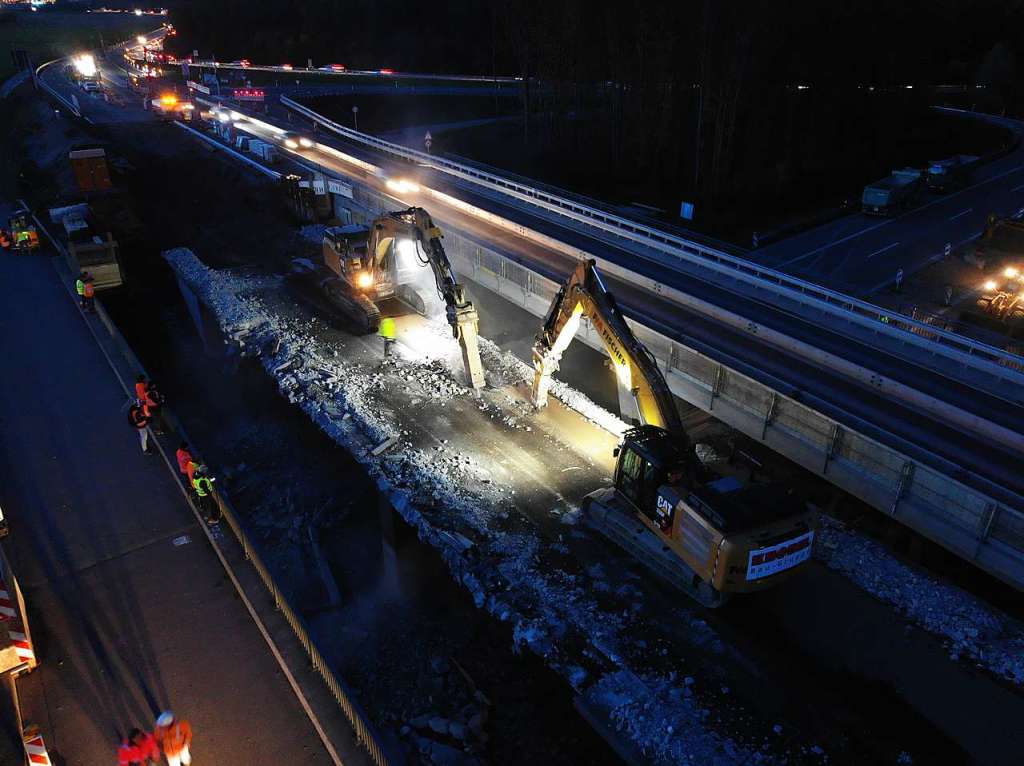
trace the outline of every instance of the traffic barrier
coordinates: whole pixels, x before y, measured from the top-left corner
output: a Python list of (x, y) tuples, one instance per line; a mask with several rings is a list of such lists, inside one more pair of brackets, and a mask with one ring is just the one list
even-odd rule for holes
[(0, 621), (11, 620), (17, 618), (17, 613), (15, 609), (6, 585), (2, 579), (0, 579)]
[(34, 668), (37, 664), (33, 648), (29, 637), (23, 632), (12, 629), (7, 630), (12, 645), (14, 646), (17, 657), (23, 662), (27, 663), (30, 668)]
[(26, 756), (29, 763), (38, 766), (51, 766), (52, 763), (47, 750), (45, 743), (38, 726), (33, 726), (26, 727), (23, 734), (23, 743)]

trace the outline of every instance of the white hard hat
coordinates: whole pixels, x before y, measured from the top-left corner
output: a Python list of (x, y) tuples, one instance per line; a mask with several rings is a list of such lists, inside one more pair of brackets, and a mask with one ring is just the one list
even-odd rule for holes
[(174, 720), (174, 714), (170, 711), (163, 711), (159, 716), (156, 721), (156, 725), (160, 727), (165, 727), (171, 725)]

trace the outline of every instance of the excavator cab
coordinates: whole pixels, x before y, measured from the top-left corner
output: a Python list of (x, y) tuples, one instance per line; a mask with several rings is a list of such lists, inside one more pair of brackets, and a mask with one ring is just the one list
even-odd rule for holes
[(671, 529), (672, 509), (659, 502), (659, 488), (668, 485), (680, 485), (691, 472), (691, 457), (667, 431), (653, 426), (641, 426), (625, 433), (623, 444), (616, 448), (617, 459), (614, 477), (614, 485), (619, 494), (639, 513), (647, 517), (665, 533)]

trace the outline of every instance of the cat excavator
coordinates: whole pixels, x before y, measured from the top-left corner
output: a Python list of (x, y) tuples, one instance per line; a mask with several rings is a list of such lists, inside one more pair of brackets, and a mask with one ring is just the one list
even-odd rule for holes
[(418, 287), (422, 268), (428, 266), (432, 270), (434, 286), (445, 304), (446, 318), (460, 347), (469, 385), (474, 389), (483, 388), (485, 381), (478, 345), (478, 314), (473, 304), (466, 296), (463, 285), (458, 282), (442, 244), (442, 233), (423, 208), (412, 207), (380, 215), (370, 226), (345, 226), (328, 228), (323, 236), (322, 255), (328, 275), (320, 283), (333, 307), (365, 333), (377, 331), (380, 323), (379, 302), (395, 297), (420, 314), (426, 314), (431, 297)]
[(582, 509), (586, 522), (658, 575), (710, 608), (720, 606), (733, 594), (765, 589), (794, 573), (810, 559), (816, 523), (815, 514), (783, 487), (740, 483), (735, 477), (719, 476), (701, 463), (674, 404), (673, 396), (651, 353), (635, 336), (601, 278), (592, 259), (580, 262), (554, 299), (533, 347), (534, 379), (530, 398), (537, 408), (546, 406), (551, 378), (584, 318), (588, 319), (606, 349), (620, 385), (631, 394), (639, 425), (627, 431), (613, 455), (617, 458), (612, 486), (594, 491), (583, 500)]

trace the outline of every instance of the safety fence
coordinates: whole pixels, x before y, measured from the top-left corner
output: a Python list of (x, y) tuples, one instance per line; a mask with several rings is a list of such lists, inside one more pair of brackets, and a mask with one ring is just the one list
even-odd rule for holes
[[(212, 494), (245, 559), (252, 565), (273, 601), (275, 609), (280, 613), (301, 645), (312, 667), (322, 679), (334, 700), (351, 726), (360, 745), (365, 749), (376, 766), (399, 766), (385, 748), (381, 736), (346, 686), (333, 671), (317, 647), (304, 621), (291, 606), (287, 597), (260, 556), (258, 548), (248, 535), (226, 493), (216, 488)], [(146, 374), (145, 369), (100, 301), (95, 301), (97, 318), (106, 330), (126, 369), (124, 373), (119, 372), (112, 358), (110, 362), (126, 393), (131, 396), (131, 382), (136, 374)], [(78, 265), (60, 241), (53, 238), (37, 217), (33, 216), (37, 225), (63, 256), (71, 273), (77, 273)], [(168, 408), (162, 415), (177, 439), (191, 443), (179, 419)], [(156, 439), (157, 444), (169, 466), (174, 465), (173, 448)], [(235, 577), (217, 542), (208, 534), (212, 545), (231, 576)], [(244, 601), (248, 602), (241, 585), (235, 578), (234, 583)], [(193, 507), (200, 524), (205, 524), (200, 513)], [(201, 460), (197, 450), (195, 457)]]
[(822, 314), (833, 322), (869, 328), (873, 333), (889, 336), (906, 346), (916, 347), (925, 353), (942, 355), (962, 366), (1018, 384), (1024, 384), (1024, 359), (1001, 349), (937, 328), (931, 327), (900, 314), (706, 246), (548, 191), (474, 167), (408, 148), (343, 126), (283, 95), (280, 100), (284, 106), (346, 139), (413, 163), (438, 170), (487, 190), (517, 199), (534, 207), (629, 241), (641, 247), (637, 254), (663, 266), (676, 269), (683, 262), (716, 272), (722, 276), (735, 279), (768, 300), (794, 301)]

